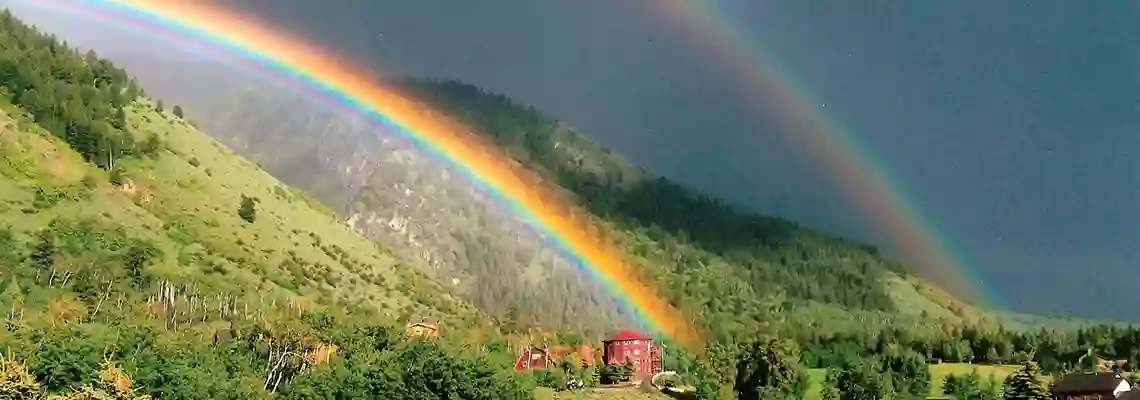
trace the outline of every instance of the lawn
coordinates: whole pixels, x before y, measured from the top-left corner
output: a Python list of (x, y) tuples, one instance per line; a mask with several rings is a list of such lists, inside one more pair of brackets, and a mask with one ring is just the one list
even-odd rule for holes
[(556, 392), (548, 388), (539, 388), (535, 390), (535, 400), (668, 400), (673, 398), (662, 393), (658, 392), (646, 392), (634, 387), (623, 387), (621, 388), (596, 388), (585, 390)]
[[(538, 388), (535, 393), (535, 399), (542, 400), (657, 400), (672, 399), (663, 393), (648, 393), (635, 388), (602, 388), (580, 391), (572, 391), (556, 392), (547, 388)], [(1002, 380), (1017, 370), (1020, 366), (1012, 365), (983, 365), (959, 363), (946, 363), (930, 366), (932, 383), (930, 397), (938, 397), (942, 396), (941, 384), (948, 375), (965, 375), (975, 369), (984, 378), (989, 377), (993, 379)], [(821, 398), (822, 383), (827, 372), (823, 369), (811, 369), (809, 373), (810, 386), (805, 398), (809, 400), (816, 400)]]
[[(943, 395), (941, 385), (947, 375), (965, 375), (975, 369), (983, 378), (992, 377), (1001, 381), (1020, 367), (1015, 365), (982, 365), (959, 363), (946, 363), (930, 366), (931, 374), (931, 387), (930, 396), (935, 397)], [(826, 372), (822, 369), (812, 369), (810, 373), (810, 386), (806, 398), (810, 400), (820, 398), (823, 380)]]

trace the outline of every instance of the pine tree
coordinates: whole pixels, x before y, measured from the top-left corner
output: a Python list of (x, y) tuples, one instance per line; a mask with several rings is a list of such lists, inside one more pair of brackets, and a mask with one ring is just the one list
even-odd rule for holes
[(886, 400), (898, 398), (890, 375), (882, 373), (875, 368), (874, 363), (863, 361), (856, 365), (841, 370), (836, 378), (836, 385), (840, 390), (840, 400), (860, 400), (869, 399)]
[(32, 264), (41, 268), (47, 268), (54, 264), (56, 255), (55, 237), (53, 233), (50, 229), (45, 228), (39, 232), (36, 243), (32, 246), (32, 251), (29, 257)]
[(981, 377), (975, 369), (967, 374), (959, 376), (953, 375), (947, 376), (943, 384), (942, 389), (944, 394), (958, 400), (989, 400), (999, 398), (992, 392), (990, 385), (984, 384)]
[(1004, 398), (1012, 400), (1047, 400), (1052, 398), (1046, 387), (1040, 382), (1039, 375), (1039, 370), (1036, 363), (1031, 361), (1025, 363), (1021, 369), (1008, 377), (1005, 381), (1004, 390)]
[(244, 196), (243, 194), (241, 201), (238, 211), (238, 215), (244, 220), (249, 223), (253, 223), (256, 219), (256, 210), (254, 200), (250, 197)]
[(183, 118), (183, 112), (182, 108), (178, 105), (175, 105), (172, 110), (173, 114), (177, 117), (179, 118)]
[(22, 250), (15, 236), (9, 227), (4, 226), (0, 226), (0, 267), (7, 268), (12, 268), (23, 259)]
[(139, 86), (137, 82), (134, 78), (131, 78), (128, 83), (127, 87), (126, 92), (127, 101), (129, 102), (134, 100), (140, 96), (140, 90)]
[(770, 338), (761, 338), (743, 348), (737, 359), (734, 389), (740, 399), (798, 398), (802, 398), (806, 389), (806, 371), (800, 360), (799, 348), (793, 341)]
[(821, 400), (839, 400), (841, 396), (840, 388), (838, 386), (838, 380), (839, 370), (832, 369), (828, 369), (826, 373), (824, 381), (822, 385), (820, 397)]

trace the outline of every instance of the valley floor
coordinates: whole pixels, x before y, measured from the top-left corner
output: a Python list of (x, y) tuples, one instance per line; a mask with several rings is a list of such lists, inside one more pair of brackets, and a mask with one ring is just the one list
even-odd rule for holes
[[(939, 397), (943, 395), (941, 384), (948, 375), (964, 375), (976, 370), (980, 376), (1000, 380), (1017, 371), (1018, 365), (983, 365), (960, 363), (945, 363), (930, 366), (931, 374), (931, 384), (930, 397)], [(811, 377), (811, 385), (808, 390), (806, 400), (817, 400), (821, 398), (822, 385), (827, 370), (821, 369), (814, 369), (810, 371)]]
[[(662, 400), (675, 398), (662, 393), (645, 392), (635, 387), (622, 387), (620, 388), (598, 388), (580, 391), (573, 391), (555, 392), (546, 388), (539, 388), (535, 394), (535, 399), (540, 400)], [(1012, 365), (983, 365), (959, 363), (947, 363), (930, 366), (932, 383), (930, 397), (939, 397), (943, 396), (941, 384), (948, 375), (965, 375), (976, 369), (979, 375), (1001, 381), (1017, 370), (1020, 366)], [(810, 371), (811, 384), (806, 395), (806, 400), (819, 400), (826, 371), (822, 369), (814, 369)]]

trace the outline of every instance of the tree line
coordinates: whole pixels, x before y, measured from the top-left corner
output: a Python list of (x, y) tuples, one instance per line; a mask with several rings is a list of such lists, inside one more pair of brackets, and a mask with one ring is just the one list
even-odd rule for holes
[[(881, 257), (874, 247), (859, 245), (802, 228), (786, 220), (755, 215), (636, 168), (557, 121), (501, 95), (485, 92), (477, 87), (453, 81), (408, 79), (399, 81), (399, 87), (468, 124), (524, 164), (575, 194), (579, 202), (615, 235), (644, 270), (647, 280), (657, 282), (669, 299), (691, 315), (701, 315), (700, 321), (715, 337), (722, 338), (757, 327), (762, 316), (750, 311), (774, 299), (791, 306), (823, 304), (850, 311), (865, 310), (889, 313), (897, 311), (884, 278), (887, 272), (903, 270), (899, 264)], [(590, 315), (590, 305), (573, 303), (579, 310), (558, 321), (539, 321), (568, 328), (575, 328), (574, 315)]]
[(1030, 361), (1036, 362), (1045, 373), (1056, 374), (1079, 371), (1094, 371), (1099, 367), (1098, 360), (1125, 361), (1121, 367), (1122, 371), (1130, 371), (1134, 368), (1140, 369), (1140, 328), (1132, 326), (1106, 325), (1093, 325), (1070, 330), (1041, 329), (1034, 331), (1023, 331), (973, 327), (950, 327), (941, 332), (913, 331), (898, 328), (886, 329), (874, 333), (800, 337), (805, 363), (814, 368), (823, 368), (833, 365), (844, 365), (848, 359), (884, 353), (893, 348), (903, 348), (920, 355), (931, 362), (986, 364), (1020, 364)]
[(90, 162), (104, 169), (112, 170), (117, 159), (134, 154), (157, 151), (157, 144), (152, 140), (137, 142), (128, 130), (124, 108), (143, 93), (137, 82), (110, 61), (99, 57), (92, 50), (82, 54), (56, 38), (22, 22), (5, 9), (0, 12), (0, 77), (3, 93), (12, 103), (21, 107), (43, 129), (61, 139)]

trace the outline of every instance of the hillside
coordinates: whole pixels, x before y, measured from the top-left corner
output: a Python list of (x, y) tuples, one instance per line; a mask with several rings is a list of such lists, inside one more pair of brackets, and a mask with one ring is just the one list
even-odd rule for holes
[[(144, 157), (119, 160), (111, 174), (85, 165), (83, 158), (65, 145), (37, 131), (33, 125), (15, 123), (9, 114), (2, 117), (8, 132), (3, 136), (4, 169), (3, 194), (5, 205), (0, 219), (18, 243), (37, 241), (43, 231), (53, 234), (57, 241), (79, 234), (79, 242), (67, 243), (79, 253), (62, 255), (58, 272), (82, 275), (116, 258), (113, 254), (94, 254), (109, 240), (126, 240), (126, 247), (140, 246), (151, 256), (134, 272), (145, 282), (162, 280), (185, 281), (221, 292), (241, 291), (304, 298), (316, 303), (366, 305), (393, 317), (423, 313), (441, 316), (474, 315), (470, 308), (444, 294), (445, 290), (401, 263), (382, 247), (362, 239), (301, 191), (286, 186), (177, 118), (160, 114), (146, 101), (125, 107), (128, 126), (136, 127), (134, 143), (158, 143), (155, 153)], [(244, 196), (254, 199), (256, 214), (254, 222), (245, 222), (237, 212)]]
[[(518, 223), (440, 166), (376, 132), (384, 128), (330, 106), (311, 114), (303, 98), (271, 99), (252, 94), (259, 102), (218, 103), (232, 108), (225, 137), (292, 180), (311, 183), (316, 196), (335, 204), (333, 209), (284, 184), (199, 131), (181, 110), (151, 99), (125, 70), (91, 52), (84, 55), (0, 12), (0, 304), (5, 326), (0, 331), (0, 398), (241, 399), (387, 398), (392, 399), (661, 398), (657, 390), (626, 384), (634, 364), (595, 366), (569, 355), (528, 373), (512, 371), (517, 348), (500, 333), (555, 326), (564, 345), (597, 342), (569, 330), (602, 331), (628, 323), (606, 299), (534, 238), (516, 233)], [(646, 276), (711, 334), (700, 349), (665, 346), (661, 367), (678, 373), (661, 378), (697, 399), (755, 398), (759, 392), (783, 398), (917, 398), (937, 393), (995, 400), (997, 388), (1018, 399), (1041, 389), (1041, 376), (1101, 369), (1100, 357), (1131, 371), (1140, 361), (1140, 330), (1119, 324), (1070, 329), (1008, 329), (990, 322), (1042, 323), (1037, 317), (994, 314), (964, 304), (871, 248), (799, 227), (790, 222), (739, 211), (629, 165), (563, 124), (508, 99), (460, 83), (408, 80), (401, 86), (474, 127), (577, 201), (633, 255)], [(443, 319), (440, 336), (417, 337), (402, 333), (402, 322), (422, 315)], [(244, 111), (257, 122), (235, 132)], [(1002, 389), (992, 385), (991, 377), (1011, 376)], [(295, 132), (318, 126), (319, 137)], [(452, 293), (465, 295), (493, 316)], [(573, 381), (587, 388), (566, 391)]]
[[(189, 116), (220, 141), (255, 161), (286, 182), (305, 189), (332, 207), (361, 232), (390, 247), (485, 310), (523, 326), (565, 327), (603, 334), (628, 324), (610, 301), (534, 238), (517, 234), (518, 224), (471, 190), (469, 183), (449, 178), (442, 166), (398, 140), (384, 127), (331, 102), (224, 71), (206, 61), (174, 61), (123, 54), (158, 91), (183, 102)], [(574, 196), (639, 257), (651, 281), (661, 282), (694, 315), (716, 315), (715, 309), (728, 321), (710, 326), (738, 325), (734, 309), (756, 309), (754, 302), (794, 305), (793, 311), (830, 326), (862, 327), (867, 318), (889, 324), (927, 317), (976, 320), (985, 314), (917, 277), (907, 275), (908, 268), (884, 257), (872, 248), (802, 228), (791, 222), (740, 211), (640, 169), (560, 121), (506, 97), (456, 82), (409, 79), (398, 83), (409, 92), (465, 122), (503, 147), (504, 151)], [(179, 71), (178, 76), (221, 88), (213, 97), (183, 88), (157, 71)], [(713, 299), (705, 282), (739, 286), (748, 300)]]
[[(637, 168), (559, 121), (500, 96), (460, 83), (407, 79), (402, 86), (419, 97), (470, 124), (502, 146), (508, 154), (565, 189), (610, 228), (641, 263), (650, 279), (661, 284), (674, 300), (693, 315), (704, 315), (708, 326), (729, 327), (764, 320), (759, 304), (787, 306), (820, 322), (835, 320), (861, 326), (866, 318), (887, 321), (934, 318), (977, 319), (981, 313), (906, 272), (906, 267), (879, 255), (875, 249), (802, 228), (789, 221), (742, 212)], [(575, 274), (558, 255), (549, 253), (536, 239), (514, 233), (517, 224), (499, 213), (464, 182), (450, 179), (442, 167), (387, 135), (371, 121), (320, 101), (250, 84), (210, 106), (186, 106), (208, 133), (255, 160), (281, 179), (309, 190), (338, 210), (356, 229), (418, 261), (417, 265), (465, 294), (481, 308), (524, 327), (531, 324), (604, 332), (619, 328), (623, 320), (608, 300)], [(722, 297), (714, 286), (733, 288), (740, 296)], [(760, 312), (742, 320), (741, 313)]]
[[(4, 14), (0, 13), (0, 193), (0, 305), (5, 326), (0, 332), (0, 398), (38, 398), (38, 394), (67, 395), (59, 398), (206, 399), (305, 398), (320, 386), (351, 376), (374, 377), (366, 388), (344, 385), (338, 390), (346, 398), (359, 398), (378, 391), (392, 398), (418, 398), (431, 393), (458, 393), (465, 398), (523, 398), (530, 393), (518, 380), (502, 373), (512, 361), (489, 318), (381, 246), (357, 234), (318, 201), (282, 183), (190, 125), (174, 110), (139, 95), (144, 92), (126, 72), (91, 52), (84, 55)], [(445, 342), (423, 342), (402, 337), (403, 322), (418, 317), (439, 317)], [(481, 345), (479, 352), (447, 346), (459, 342)], [(443, 376), (464, 375), (464, 380), (440, 383)], [(426, 362), (421, 369), (407, 370), (413, 362)]]
[[(1072, 329), (1089, 323), (990, 312), (977, 309), (917, 277), (873, 248), (799, 227), (792, 222), (740, 212), (634, 167), (558, 121), (502, 97), (459, 83), (409, 79), (404, 87), (496, 140), (506, 151), (561, 187), (596, 214), (596, 222), (610, 230), (638, 260), (646, 275), (713, 334), (701, 362), (671, 363), (696, 381), (731, 383), (732, 370), (759, 353), (748, 332), (759, 328), (794, 340), (786, 356), (805, 367), (849, 371), (857, 365), (869, 365), (883, 373), (909, 377), (927, 359), (954, 363), (1010, 365), (1033, 358), (1051, 373), (1080, 369), (1090, 353), (1117, 358), (1132, 357), (1122, 346), (1132, 342), (1134, 330), (1121, 326)], [(559, 279), (545, 259), (513, 259), (528, 246), (541, 252), (540, 244), (523, 235), (486, 233), (514, 226), (463, 182), (450, 179), (445, 169), (394, 140), (379, 126), (327, 103), (301, 97), (268, 98), (282, 92), (248, 86), (242, 99), (228, 97), (213, 129), (203, 113), (198, 118), (207, 131), (226, 132), (217, 136), (290, 182), (319, 182), (314, 195), (331, 200), (343, 195), (350, 199), (338, 211), (360, 231), (394, 248), (500, 319), (505, 330), (524, 330), (535, 325), (603, 332), (625, 322), (609, 305), (570, 293), (588, 292), (594, 285), (567, 273)], [(932, 386), (915, 384), (905, 390), (925, 394)], [(287, 148), (291, 158), (276, 157), (273, 148)], [(1041, 330), (1048, 323), (1064, 331)]]
[[(448, 178), (441, 164), (382, 133), (384, 129), (362, 117), (310, 97), (246, 82), (231, 82), (228, 77), (218, 86), (240, 88), (200, 106), (186, 105), (187, 115), (220, 141), (253, 160), (284, 181), (304, 189), (334, 208), (335, 212), (361, 232), (396, 251), (455, 292), (465, 295), (480, 307), (500, 316), (516, 314), (520, 326), (540, 322), (550, 328), (564, 321), (579, 321), (575, 326), (601, 334), (623, 325), (616, 306), (590, 282), (584, 280), (566, 260), (552, 251), (536, 237), (519, 233), (521, 224), (505, 215), (466, 181)], [(593, 314), (585, 319), (581, 304), (568, 308), (567, 302), (587, 304)], [(214, 77), (220, 74), (197, 72), (198, 77)], [(208, 70), (209, 64), (194, 64)], [(521, 305), (512, 311), (509, 305)]]

